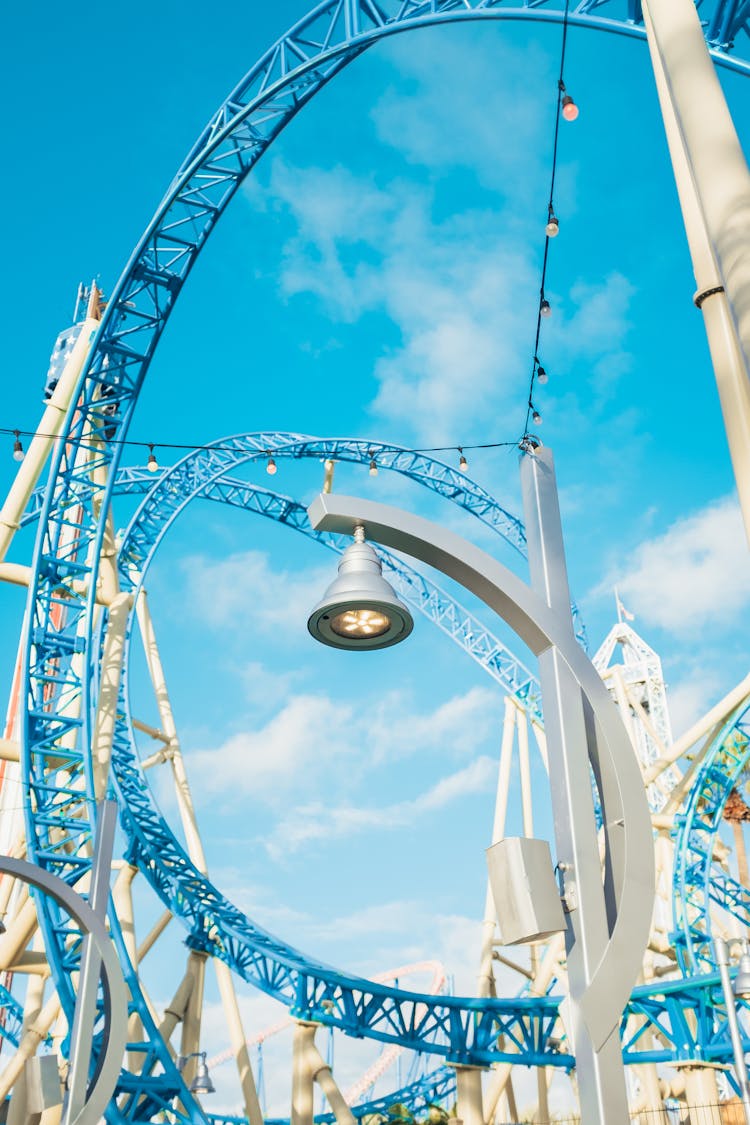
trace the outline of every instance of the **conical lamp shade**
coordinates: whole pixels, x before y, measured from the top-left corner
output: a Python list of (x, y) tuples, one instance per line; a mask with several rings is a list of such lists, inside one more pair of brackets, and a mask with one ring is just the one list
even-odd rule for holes
[(307, 627), (311, 635), (323, 643), (336, 648), (370, 650), (388, 647), (406, 638), (412, 631), (413, 619), (407, 607), (401, 602), (388, 582), (383, 578), (381, 564), (377, 554), (369, 544), (356, 541), (346, 549), (339, 564), (338, 575), (310, 616)]
[(197, 1094), (211, 1094), (215, 1092), (215, 1088), (210, 1077), (205, 1057), (202, 1057), (197, 1064), (195, 1077), (190, 1085), (190, 1092)]

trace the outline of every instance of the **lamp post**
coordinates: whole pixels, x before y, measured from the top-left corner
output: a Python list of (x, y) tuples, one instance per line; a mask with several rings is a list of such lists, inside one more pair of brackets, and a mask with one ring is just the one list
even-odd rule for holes
[[(566, 912), (566, 946), (570, 995), (571, 1029), (575, 1052), (583, 1125), (614, 1124), (628, 1120), (627, 1098), (618, 1029), (620, 1017), (639, 972), (650, 928), (650, 915), (642, 906), (654, 898), (654, 869), (651, 822), (639, 767), (627, 734), (600, 677), (576, 641), (572, 622), (552, 451), (525, 444), (520, 464), (532, 583), (531, 588), (482, 550), (438, 525), (397, 509), (356, 498), (322, 493), (308, 509), (313, 528), (349, 534), (361, 526), (373, 540), (406, 553), (439, 570), (481, 599), (517, 633), (538, 657), (548, 746), (558, 868), (563, 874), (562, 896)], [(604, 881), (600, 864), (591, 770), (597, 782), (606, 847)], [(334, 637), (321, 638), (316, 622), (317, 608), (307, 626), (327, 644), (338, 644)], [(337, 601), (336, 613), (357, 611), (356, 599), (345, 605)]]
[[(727, 943), (724, 939), (716, 937), (713, 941), (714, 959), (719, 969), (727, 1014), (727, 1019), (733, 1051), (736, 1076), (739, 1083), (746, 1125), (750, 1125), (750, 1088), (736, 1009), (736, 998), (750, 996), (750, 955), (745, 941)], [(733, 989), (729, 971), (730, 947), (738, 943), (742, 950), (739, 969)]]

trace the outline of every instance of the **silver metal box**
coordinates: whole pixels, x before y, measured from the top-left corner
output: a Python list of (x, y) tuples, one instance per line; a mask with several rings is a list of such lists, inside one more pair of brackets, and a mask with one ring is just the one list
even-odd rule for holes
[(558, 886), (555, 878), (549, 845), (546, 840), (522, 837), (508, 837), (487, 849), (488, 873), (503, 945), (511, 945), (542, 940), (565, 929), (566, 924)]
[(29, 1115), (41, 1113), (45, 1110), (61, 1104), (62, 1096), (58, 1065), (58, 1058), (56, 1054), (37, 1055), (26, 1061), (25, 1072), (27, 1095), (27, 1110)]

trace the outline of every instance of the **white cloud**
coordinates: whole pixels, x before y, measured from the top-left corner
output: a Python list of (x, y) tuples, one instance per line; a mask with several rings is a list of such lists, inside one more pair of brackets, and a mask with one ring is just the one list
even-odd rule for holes
[(196, 614), (214, 627), (238, 626), (247, 632), (258, 631), (278, 635), (285, 630), (295, 635), (304, 635), (304, 625), (311, 610), (332, 578), (331, 567), (308, 570), (301, 574), (273, 569), (266, 552), (248, 550), (217, 560), (201, 555), (190, 556), (180, 564), (186, 580), (188, 598)]
[[(190, 750), (188, 764), (196, 797), (219, 795), (230, 803), (250, 796), (274, 804), (299, 790), (314, 794), (323, 782), (330, 791), (332, 762), (348, 759), (347, 779), (356, 781), (357, 773), (418, 752), (439, 749), (464, 757), (475, 754), (499, 721), (499, 696), (494, 690), (479, 687), (451, 698), (427, 714), (410, 710), (410, 700), (404, 693), (392, 692), (367, 705), (368, 723), (364, 729), (356, 717), (362, 713), (362, 703), (333, 699), (322, 695), (300, 694), (289, 697), (275, 715), (256, 730), (236, 732), (216, 747)], [(369, 812), (351, 809), (352, 826), (348, 823), (350, 812), (344, 807), (325, 816), (333, 835), (349, 834), (360, 811), (364, 826)], [(318, 816), (318, 805), (312, 805), (310, 828), (294, 829), (318, 837), (313, 823)], [(464, 783), (474, 784), (476, 761), (464, 775)], [(415, 811), (427, 811), (425, 794), (416, 804)], [(373, 809), (374, 823), (380, 824), (380, 812)], [(442, 791), (438, 788), (431, 800), (440, 800)], [(452, 784), (461, 784), (457, 774)]]
[(501, 191), (511, 183), (514, 190), (529, 191), (548, 173), (548, 141), (554, 110), (547, 91), (555, 88), (548, 58), (536, 44), (525, 47), (510, 43), (499, 27), (494, 34), (478, 35), (456, 29), (420, 33), (418, 44), (407, 35), (388, 44), (386, 60), (399, 72), (376, 103), (371, 114), (380, 140), (402, 153), (411, 162), (435, 169), (466, 167), (484, 185)]
[(269, 853), (276, 859), (316, 841), (347, 837), (364, 831), (391, 829), (395, 827), (407, 826), (426, 813), (440, 810), (462, 797), (486, 791), (496, 774), (497, 763), (487, 756), (482, 756), (466, 767), (443, 778), (415, 798), (394, 803), (390, 805), (370, 807), (351, 805), (330, 806), (320, 802), (309, 803), (294, 809), (280, 820), (266, 843)]
[(692, 515), (679, 519), (661, 535), (643, 543), (633, 552), (627, 568), (611, 574), (598, 588), (597, 593), (608, 592), (617, 583), (623, 601), (640, 617), (649, 623), (677, 633), (689, 634), (708, 625), (719, 627), (735, 624), (738, 614), (750, 604), (750, 572), (746, 566), (737, 564), (737, 546), (745, 547), (745, 535), (739, 507), (733, 496), (718, 501)]
[(196, 794), (221, 794), (228, 800), (244, 799), (250, 794), (259, 799), (270, 800), (308, 784), (307, 771), (313, 761), (321, 764), (351, 753), (357, 748), (351, 736), (354, 714), (352, 705), (333, 701), (327, 697), (301, 694), (293, 697), (263, 726), (255, 731), (242, 731), (231, 736), (216, 749), (200, 749), (189, 753), (189, 766)]

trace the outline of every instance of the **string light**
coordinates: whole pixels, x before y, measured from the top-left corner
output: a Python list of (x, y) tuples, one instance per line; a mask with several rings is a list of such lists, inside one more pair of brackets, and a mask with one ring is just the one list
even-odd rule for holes
[(561, 112), (564, 119), (571, 122), (577, 119), (579, 115), (579, 109), (574, 100), (567, 92), (562, 79), (560, 79), (559, 86), (560, 93), (562, 94), (561, 103)]
[(372, 450), (368, 450), (368, 456), (370, 457), (369, 468), (369, 474), (372, 478), (378, 475), (378, 467)]
[[(160, 441), (155, 443), (113, 437), (107, 444), (149, 451), (147, 466), (150, 471), (156, 472), (161, 468), (153, 451), (157, 448), (164, 450), (173, 450), (185, 453), (210, 452), (237, 452), (237, 446), (215, 442), (209, 444)], [(379, 469), (376, 457), (382, 458), (389, 453), (435, 454), (459, 451), (463, 455), (467, 451), (505, 449), (518, 449), (519, 439), (471, 443), (459, 446), (455, 444), (449, 445), (425, 447), (390, 447), (386, 446), (379, 450), (367, 449), (367, 455), (370, 459), (368, 465), (370, 469), (375, 461), (375, 470)], [(14, 437), (13, 456), (20, 452), (23, 457), (22, 437), (32, 439), (38, 437), (55, 441), (60, 435), (38, 431), (0, 427), (0, 434)], [(256, 451), (273, 462), (270, 472), (272, 476), (277, 469), (273, 454), (284, 453), (284, 446)], [(464, 455), (463, 460), (469, 466)]]
[(277, 471), (277, 466), (275, 461), (272, 455), (267, 450), (268, 461), (267, 459), (266, 472), (270, 475), (275, 475)]
[(458, 447), (458, 451), (460, 455), (459, 464), (459, 468), (462, 472), (466, 472), (468, 468), (468, 463), (463, 451), (462, 447)]
[(13, 459), (17, 462), (21, 463), (24, 459), (24, 451), (22, 443), (20, 439), (20, 431), (16, 430), (13, 432), (15, 437), (13, 449)]
[(535, 409), (532, 401), (535, 379), (542, 385), (548, 382), (547, 373), (539, 361), (538, 356), (542, 320), (551, 316), (552, 311), (550, 303), (545, 295), (550, 240), (558, 236), (559, 230), (559, 221), (555, 211), (554, 198), (557, 165), (560, 119), (571, 121), (578, 117), (579, 110), (573, 99), (567, 92), (564, 81), (564, 72), (569, 14), (569, 0), (565, 0), (561, 45), (559, 80), (557, 84), (557, 110), (555, 118), (547, 223), (545, 229), (545, 240), (541, 274), (540, 293), (528, 401), (521, 448), (526, 448), (530, 417), (537, 424), (541, 424), (541, 416)]

